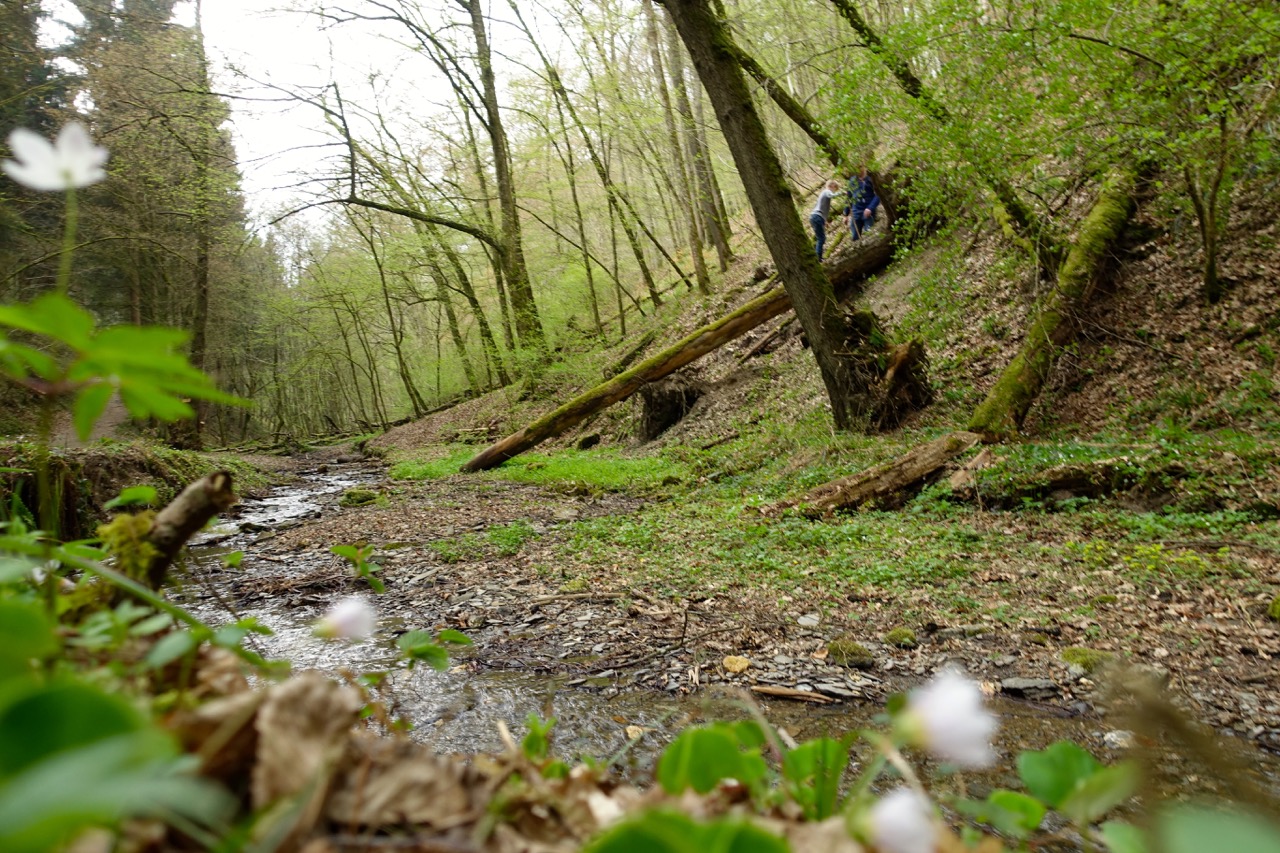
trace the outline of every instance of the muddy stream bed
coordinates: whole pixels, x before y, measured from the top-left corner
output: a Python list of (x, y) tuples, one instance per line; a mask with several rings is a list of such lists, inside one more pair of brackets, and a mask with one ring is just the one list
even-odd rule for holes
[[(412, 484), (408, 501), (379, 469), (360, 464), (331, 464), (304, 472), (293, 483), (244, 501), (193, 546), (194, 561), (181, 594), (185, 605), (214, 626), (252, 615), (274, 632), (249, 641), (268, 658), (289, 660), (294, 668), (336, 673), (387, 672), (378, 696), (412, 726), (411, 736), (446, 754), (501, 750), (497, 722), (505, 721), (519, 738), (528, 715), (555, 716), (554, 750), (560, 757), (618, 758), (617, 768), (634, 782), (646, 782), (659, 752), (681, 729), (694, 722), (747, 717), (743, 687), (752, 683), (802, 689), (828, 700), (817, 704), (753, 695), (768, 721), (797, 739), (843, 734), (872, 725), (887, 695), (924, 679), (907, 673), (863, 672), (829, 665), (802, 652), (822, 642), (818, 631), (800, 631), (791, 652), (773, 654), (742, 678), (721, 671), (716, 645), (696, 650), (689, 617), (653, 602), (559, 592), (560, 580), (535, 570), (559, 527), (581, 518), (634, 512), (639, 502), (623, 498), (572, 498), (510, 483)], [(1135, 739), (1087, 702), (1027, 701), (998, 695), (991, 700), (1002, 721), (997, 743), (1008, 769), (1016, 752), (1069, 737), (1107, 761), (1123, 758)], [(1140, 747), (1163, 794), (1177, 796), (1217, 792), (1220, 784), (1171, 744), (1147, 742)], [(313, 636), (312, 624), (335, 600), (354, 594), (365, 596), (380, 613), (377, 634), (364, 642), (327, 641)], [(514, 522), (528, 525), (540, 539), (522, 553), (495, 560), (481, 553), (446, 559), (431, 544)], [(447, 672), (403, 665), (394, 638), (407, 630), (448, 628), (465, 632), (475, 644), (456, 651)], [(1238, 767), (1266, 790), (1280, 793), (1280, 756), (1228, 737)], [(374, 542), (387, 593), (376, 596), (329, 547)], [(383, 505), (353, 510), (339, 507), (340, 496), (353, 487), (384, 493)], [(976, 787), (1018, 787), (1014, 774), (1006, 769), (971, 782)], [(239, 568), (223, 568), (221, 556), (232, 551), (244, 552)], [(637, 726), (646, 732), (638, 743), (628, 743)]]

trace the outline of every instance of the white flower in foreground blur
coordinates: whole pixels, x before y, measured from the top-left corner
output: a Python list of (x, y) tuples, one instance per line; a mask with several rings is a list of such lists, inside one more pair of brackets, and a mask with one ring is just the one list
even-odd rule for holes
[(911, 694), (899, 719), (901, 729), (911, 742), (924, 747), (940, 759), (964, 768), (980, 768), (990, 766), (996, 758), (991, 746), (991, 739), (997, 727), (996, 717), (983, 706), (983, 698), (979, 685), (951, 670), (941, 673), (926, 685)]
[(7, 140), (16, 160), (4, 160), (0, 166), (13, 180), (29, 188), (44, 191), (56, 191), (88, 186), (107, 177), (103, 167), (108, 157), (108, 150), (95, 145), (85, 127), (77, 122), (69, 122), (61, 130), (52, 144), (34, 131), (23, 128), (14, 129)]
[(868, 836), (878, 853), (935, 853), (938, 837), (938, 829), (931, 803), (924, 796), (909, 788), (898, 788), (882, 798), (873, 806), (868, 815)]
[(353, 596), (338, 601), (317, 623), (315, 629), (316, 636), (354, 640), (362, 640), (374, 631), (376, 623), (376, 615), (372, 606), (362, 598)]

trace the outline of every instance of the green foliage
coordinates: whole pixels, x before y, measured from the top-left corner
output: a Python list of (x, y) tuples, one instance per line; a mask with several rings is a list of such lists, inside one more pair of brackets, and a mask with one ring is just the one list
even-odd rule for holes
[(673, 812), (655, 811), (629, 818), (587, 844), (583, 849), (584, 853), (789, 853), (790, 847), (784, 840), (752, 824), (733, 818), (724, 818), (704, 823), (697, 822), (685, 815)]
[(1156, 830), (1160, 843), (1159, 849), (1168, 853), (1195, 853), (1212, 849), (1245, 853), (1280, 853), (1280, 828), (1274, 821), (1274, 814), (1269, 821), (1262, 816), (1241, 812), (1212, 810), (1207, 808), (1182, 806), (1160, 816)]
[(364, 580), (374, 592), (380, 594), (385, 592), (385, 584), (377, 575), (382, 567), (371, 559), (376, 547), (371, 544), (365, 544), (360, 546), (350, 545), (342, 545), (331, 547), (330, 552), (348, 561), (352, 566), (355, 577)]
[(767, 769), (760, 751), (761, 734), (755, 724), (716, 724), (685, 729), (664, 751), (656, 772), (657, 781), (668, 794), (677, 794), (689, 787), (699, 793), (707, 793), (726, 779), (734, 779), (750, 787), (764, 778)]
[(438, 671), (442, 671), (448, 667), (449, 657), (446, 645), (471, 645), (471, 640), (461, 633), (451, 629), (445, 629), (434, 635), (425, 630), (414, 630), (403, 633), (396, 639), (396, 644), (409, 663), (411, 669), (418, 663), (424, 663)]
[(1022, 793), (1003, 789), (995, 789), (983, 801), (962, 799), (956, 802), (957, 810), (976, 821), (991, 826), (1002, 833), (1020, 839), (1026, 838), (1038, 829), (1047, 811), (1046, 807), (1040, 800)]
[[(81, 440), (87, 439), (93, 426), (116, 391), (133, 417), (173, 421), (194, 415), (187, 399), (198, 399), (229, 404), (243, 402), (218, 390), (209, 377), (192, 367), (179, 349), (189, 336), (182, 331), (159, 327), (118, 326), (99, 329), (93, 316), (61, 293), (45, 294), (27, 305), (0, 305), (0, 327), (12, 330), (7, 335), (0, 331), (0, 370), (11, 379), (26, 384), (39, 383), (59, 394), (74, 394), (73, 419)], [(15, 341), (12, 332), (23, 332), (39, 341), (40, 349)], [(63, 364), (47, 353), (48, 349), (62, 349), (69, 353)]]
[(1115, 659), (1115, 654), (1107, 651), (1082, 647), (1069, 647), (1063, 649), (1059, 656), (1065, 663), (1081, 667), (1088, 673), (1093, 673)]
[(1044, 750), (1021, 752), (1017, 762), (1020, 777), (1033, 796), (1061, 812), (1082, 828), (1087, 826), (1133, 795), (1138, 788), (1139, 772), (1136, 763), (1127, 762), (1105, 767), (1081, 747), (1069, 741), (1059, 741)]
[(506, 557), (513, 556), (519, 553), (526, 542), (537, 538), (537, 534), (529, 523), (523, 520), (518, 520), (508, 524), (491, 526), (485, 533), (485, 538), (499, 556)]
[(803, 809), (806, 818), (810, 820), (823, 820), (835, 812), (844, 773), (849, 763), (849, 743), (828, 738), (820, 738), (806, 742), (787, 752), (784, 758), (782, 770), (789, 796)]
[[(614, 450), (563, 450), (550, 454), (526, 453), (508, 461), (498, 468), (475, 476), (517, 482), (533, 483), (572, 492), (617, 491), (623, 490), (643, 492), (684, 480), (688, 475), (688, 469), (682, 463), (659, 456), (626, 456)], [(462, 465), (474, 455), (475, 448), (454, 450), (444, 457), (421, 462), (401, 461), (391, 467), (390, 476), (397, 479), (433, 479), (455, 474)]]

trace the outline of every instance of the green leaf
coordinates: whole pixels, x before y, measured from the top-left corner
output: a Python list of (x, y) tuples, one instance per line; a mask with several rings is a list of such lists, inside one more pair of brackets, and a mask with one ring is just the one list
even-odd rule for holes
[(131, 636), (138, 637), (149, 636), (163, 630), (173, 624), (173, 617), (165, 613), (158, 613), (140, 621), (131, 627), (129, 632)]
[(120, 388), (121, 398), (130, 414), (136, 418), (154, 417), (162, 421), (169, 422), (193, 416), (192, 408), (180, 399), (150, 384), (131, 379), (124, 379)]
[(1073, 742), (1063, 740), (1055, 743), (1041, 751), (1023, 751), (1016, 762), (1023, 782), (1032, 794), (1048, 805), (1057, 808), (1073, 790), (1102, 766), (1091, 754)]
[(361, 561), (361, 552), (356, 546), (348, 545), (338, 545), (330, 548), (330, 552), (335, 555), (342, 557), (354, 563)]
[(54, 754), (34, 764), (0, 788), (0, 848), (9, 853), (33, 853), (62, 848), (86, 827), (114, 824), (127, 817), (167, 818), (177, 815), (197, 824), (216, 827), (232, 814), (234, 803), (226, 792), (212, 783), (180, 773), (183, 764), (171, 739), (155, 730), (144, 730), (105, 738), (78, 748)]
[(140, 715), (125, 699), (79, 683), (68, 682), (34, 686), (8, 694), (0, 708), (0, 781), (6, 781), (47, 757), (110, 737), (139, 730), (144, 724)]
[(954, 805), (961, 812), (979, 823), (986, 824), (1004, 833), (1017, 838), (1025, 838), (1038, 828), (1047, 810), (1039, 800), (1022, 793), (1001, 789), (991, 791), (986, 800), (981, 801), (969, 799), (958, 800)]
[(115, 390), (111, 385), (104, 383), (87, 385), (77, 394), (73, 406), (73, 422), (78, 438), (82, 441), (87, 441), (90, 437), (95, 424), (107, 406)]
[(397, 645), (411, 662), (424, 662), (440, 672), (448, 667), (448, 654), (446, 650), (435, 642), (430, 633), (424, 630), (414, 630), (406, 633), (397, 638)]
[(1100, 834), (1110, 853), (1148, 853), (1149, 849), (1145, 835), (1140, 829), (1130, 824), (1118, 821), (1108, 821), (1099, 826)]
[(123, 489), (118, 496), (105, 503), (103, 509), (108, 510), (130, 506), (146, 506), (155, 504), (158, 499), (158, 491), (152, 486), (135, 486)]
[(690, 787), (699, 793), (707, 793), (716, 787), (722, 780), (730, 778), (739, 779), (744, 770), (742, 756), (737, 740), (722, 726), (705, 726), (684, 730), (663, 752), (657, 768), (657, 780), (668, 794), (677, 794)]
[(9, 583), (26, 577), (39, 565), (39, 561), (31, 557), (0, 554), (0, 583)]
[(93, 316), (64, 295), (50, 291), (26, 305), (0, 305), (0, 324), (47, 336), (76, 350), (84, 350), (89, 344), (95, 325)]
[(1257, 815), (1241, 812), (1216, 811), (1198, 807), (1182, 807), (1162, 815), (1157, 823), (1156, 834), (1160, 842), (1157, 848), (1165, 853), (1205, 853), (1209, 851), (1229, 851), (1233, 853), (1280, 853), (1280, 826)]
[(145, 664), (154, 669), (159, 669), (180, 658), (192, 652), (198, 644), (197, 638), (189, 631), (184, 630), (171, 633), (162, 638), (152, 646), (145, 658)]
[(634, 815), (587, 844), (582, 853), (788, 853), (790, 848), (786, 841), (752, 824), (732, 818), (724, 818), (708, 823), (699, 823), (681, 813), (658, 811)]
[(1140, 769), (1135, 762), (1123, 762), (1115, 765), (1099, 769), (1076, 787), (1059, 806), (1060, 811), (1072, 819), (1077, 825), (1082, 826), (1095, 821), (1136, 793), (1140, 783)]
[[(0, 678), (25, 674), (31, 671), (32, 662), (44, 659), (54, 654), (58, 647), (53, 625), (46, 613), (45, 609), (35, 602), (26, 602), (9, 598), (0, 600)], [(13, 559), (12, 564), (22, 567), (24, 575), (31, 567), (30, 563), (20, 559)]]
[(828, 738), (819, 738), (800, 745), (786, 754), (783, 764), (783, 775), (790, 783), (791, 794), (804, 810), (806, 817), (811, 820), (822, 820), (834, 813), (841, 781), (849, 759), (848, 749), (842, 742)]
[(439, 642), (460, 645), (472, 645), (472, 640), (464, 634), (452, 629), (444, 629), (437, 634), (436, 639)]

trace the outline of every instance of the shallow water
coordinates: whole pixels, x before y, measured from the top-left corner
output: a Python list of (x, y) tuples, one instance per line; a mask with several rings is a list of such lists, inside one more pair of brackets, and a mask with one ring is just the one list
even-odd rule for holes
[[(506, 723), (518, 739), (530, 715), (557, 717), (553, 751), (562, 758), (618, 759), (617, 768), (634, 781), (647, 781), (659, 751), (683, 728), (695, 721), (742, 719), (753, 713), (741, 695), (716, 685), (690, 696), (630, 688), (626, 673), (588, 679), (488, 668), (479, 653), (463, 648), (448, 671), (406, 667), (393, 643), (400, 632), (420, 626), (410, 623), (412, 613), (384, 617), (375, 636), (358, 644), (315, 638), (311, 626), (330, 601), (346, 593), (313, 592), (299, 598), (267, 598), (238, 612), (237, 616), (253, 616), (273, 630), (272, 636), (252, 637), (250, 642), (268, 658), (290, 660), (295, 670), (316, 669), (328, 672), (388, 672), (378, 697), (413, 727), (411, 736), (445, 752), (500, 751), (499, 721)], [(186, 605), (212, 625), (232, 619), (209, 588), (233, 588), (236, 581), (219, 572), (219, 554), (238, 548), (252, 554), (254, 535), (320, 516), (345, 489), (378, 481), (380, 472), (354, 469), (314, 474), (297, 484), (276, 489), (264, 498), (246, 501), (235, 516), (203, 536), (194, 549), (196, 575), (213, 581), (188, 587)], [(1084, 744), (1104, 760), (1118, 760), (1124, 753), (1108, 749), (1103, 737), (1113, 728), (1097, 717), (1072, 715), (1058, 708), (996, 697), (992, 703), (1002, 722), (996, 745), (1006, 758), (998, 764), (1009, 769), (1018, 750), (1041, 748), (1064, 737)], [(761, 701), (756, 706), (770, 722), (799, 741), (824, 735), (839, 736), (871, 726), (883, 707), (866, 700), (819, 706), (787, 701)], [(1143, 757), (1153, 769), (1155, 789), (1163, 796), (1181, 797), (1216, 791), (1217, 786), (1170, 745), (1148, 744)], [(1229, 737), (1223, 748), (1240, 751), (1237, 765), (1262, 787), (1280, 793), (1280, 759)], [(972, 789), (1019, 786), (1011, 770), (997, 770), (970, 780)], [(286, 573), (303, 575), (320, 567), (314, 555), (300, 556), (286, 567)], [(626, 729), (635, 725), (646, 731), (641, 743), (629, 745)]]

